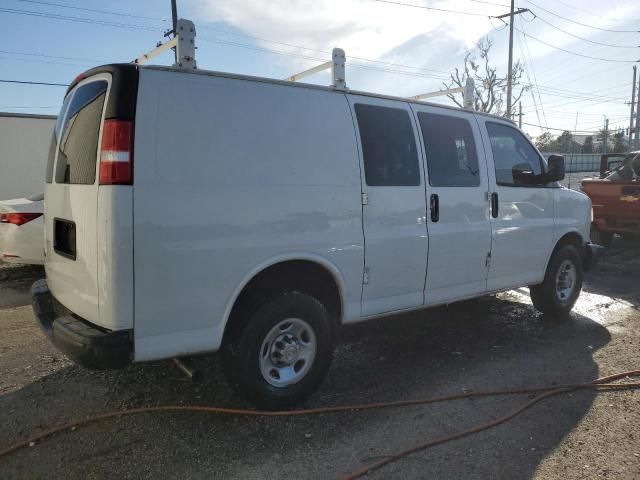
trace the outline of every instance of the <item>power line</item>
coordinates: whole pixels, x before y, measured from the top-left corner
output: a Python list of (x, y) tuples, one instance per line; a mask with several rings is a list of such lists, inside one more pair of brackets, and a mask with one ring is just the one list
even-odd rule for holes
[(439, 8), (422, 5), (409, 4), (390, 0), (372, 0), (376, 2), (406, 7), (418, 8), (427, 10), (458, 14), (463, 15), (474, 16), (488, 18), (489, 16), (485, 14), (453, 10)]
[[(523, 122), (524, 125), (541, 128), (547, 130), (559, 131), (563, 132), (568, 131), (572, 133), (571, 129), (562, 129), (550, 127), (545, 127), (540, 125)], [(579, 130), (581, 131), (576, 131), (575, 134), (589, 134), (598, 133), (601, 131), (599, 130)]]
[(37, 85), (56, 86), (67, 87), (70, 85), (68, 84), (56, 83), (44, 82), (26, 81), (16, 80), (0, 79), (0, 83), (24, 84), (29, 85)]
[(42, 5), (51, 6), (95, 13), (100, 13), (119, 16), (133, 18), (143, 19), (156, 21), (167, 22), (167, 19), (125, 13), (117, 12), (106, 10), (95, 9), (53, 2), (42, 1), (38, 0), (15, 0), (17, 1), (25, 3)]
[[(535, 71), (533, 67), (533, 63), (531, 58), (529, 55), (529, 60), (523, 64), (524, 70), (527, 76), (527, 79), (531, 85), (531, 79), (529, 73), (529, 66), (531, 67), (531, 71), (534, 77), (534, 81), (533, 86), (531, 90), (531, 95), (534, 105), (536, 116), (538, 123), (542, 123), (538, 107), (538, 103), (536, 100), (536, 89), (540, 102), (540, 107), (543, 111), (544, 123), (547, 124), (546, 119), (544, 115), (544, 110), (542, 106), (542, 102), (539, 91), (537, 81), (535, 77)], [(523, 41), (519, 41), (518, 44), (522, 57), (525, 57), (523, 46), (527, 39), (523, 36)], [(521, 23), (523, 21), (518, 17)]]
[(583, 8), (583, 7), (579, 8), (574, 5), (571, 5), (561, 0), (556, 0), (557, 2), (570, 8), (574, 10), (579, 11), (588, 15), (610, 21), (620, 22), (627, 23), (638, 22), (640, 19), (631, 19), (625, 20), (613, 18), (606, 17), (602, 17), (602, 15), (594, 13)]
[(59, 20), (90, 24), (120, 28), (125, 28), (135, 30), (139, 30), (152, 31), (157, 32), (162, 30), (158, 28), (132, 24), (115, 22), (103, 20), (93, 19), (48, 13), (26, 10), (6, 8), (0, 8), (0, 13), (4, 13), (54, 19)]
[(6, 50), (0, 50), (0, 53), (16, 55), (32, 56), (39, 57), (57, 59), (70, 60), (92, 62), (92, 63), (99, 62), (108, 62), (112, 60), (89, 58), (59, 56), (49, 55), (37, 53), (25, 52), (14, 51)]
[(524, 0), (537, 8), (554, 16), (562, 19), (569, 22), (589, 28), (597, 30), (618, 33), (638, 33), (638, 30), (625, 30), (611, 29), (599, 27), (583, 23), (560, 15), (550, 10), (544, 8), (530, 0)]
[(601, 61), (607, 62), (622, 63), (636, 63), (640, 60), (634, 60), (612, 59), (592, 56), (569, 50), (556, 46), (538, 38), (528, 34), (521, 30), (516, 28), (518, 31), (527, 37), (532, 39), (549, 47), (572, 55), (577, 56), (584, 58)]
[[(303, 50), (307, 50), (313, 52), (331, 55), (331, 51), (313, 48), (269, 39), (263, 37), (259, 37), (251, 35), (234, 32), (219, 28), (206, 26), (200, 26), (201, 29), (216, 31), (226, 34), (247, 38), (277, 45), (280, 45)], [(450, 72), (428, 68), (377, 60), (361, 57), (353, 56), (349, 56), (350, 61), (352, 59), (395, 67), (407, 68), (443, 74), (448, 76)]]
[[(270, 53), (274, 54), (294, 57), (317, 62), (327, 60), (324, 58), (319, 58), (319, 57), (280, 51), (262, 47), (224, 40), (216, 38), (199, 36), (201, 40), (217, 43), (224, 45), (232, 46)], [(352, 67), (369, 70), (398, 74), (408, 76), (440, 80), (445, 80), (450, 77), (428, 75), (417, 72), (404, 71), (395, 69), (378, 67), (350, 62), (348, 65)]]
[(615, 48), (637, 49), (640, 47), (636, 45), (626, 45), (612, 44), (600, 42), (579, 36), (565, 30), (549, 22), (543, 18), (539, 16), (534, 14), (536, 19), (553, 28), (565, 34), (580, 40), (590, 43), (603, 46)]
[(22, 106), (4, 105), (0, 105), (0, 108), (5, 109), (56, 109), (60, 109), (60, 105), (40, 106)]

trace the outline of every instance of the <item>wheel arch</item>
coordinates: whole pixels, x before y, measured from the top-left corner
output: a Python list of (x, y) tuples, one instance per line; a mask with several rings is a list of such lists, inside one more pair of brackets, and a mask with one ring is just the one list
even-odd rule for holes
[(580, 233), (576, 230), (569, 230), (560, 236), (556, 241), (554, 247), (548, 256), (547, 260), (545, 264), (545, 272), (546, 272), (550, 261), (553, 256), (558, 249), (562, 247), (567, 245), (574, 246), (577, 250), (580, 256), (580, 257), (584, 257), (584, 249), (585, 241)]
[[(261, 263), (248, 272), (238, 284), (234, 290), (225, 308), (222, 321), (223, 341), (228, 334), (231, 326), (242, 312), (243, 304), (250, 300), (261, 285), (269, 284), (272, 291), (281, 288), (295, 288), (300, 279), (283, 278), (288, 274), (297, 273), (319, 274), (323, 280), (331, 280), (331, 285), (327, 286), (330, 299), (328, 308), (336, 324), (341, 323), (346, 308), (346, 289), (344, 277), (338, 267), (326, 258), (316, 254), (308, 253), (292, 253), (273, 257)], [(319, 286), (315, 282), (317, 277), (305, 279), (307, 286)], [(301, 290), (305, 290), (304, 286)]]

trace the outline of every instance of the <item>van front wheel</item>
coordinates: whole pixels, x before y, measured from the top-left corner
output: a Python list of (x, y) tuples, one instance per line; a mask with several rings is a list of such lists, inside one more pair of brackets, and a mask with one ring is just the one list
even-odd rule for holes
[(327, 309), (314, 297), (304, 293), (286, 292), (270, 298), (251, 315), (245, 327), (226, 343), (223, 354), (224, 367), (231, 384), (236, 387), (253, 403), (262, 408), (273, 410), (286, 408), (303, 401), (316, 390), (326, 375), (332, 359), (334, 346), (334, 335)]
[(541, 284), (530, 287), (530, 294), (532, 302), (535, 308), (543, 313), (555, 315), (566, 315), (570, 312), (578, 298), (582, 287), (583, 280), (582, 259), (574, 246), (567, 245), (559, 248), (550, 259), (544, 279)]

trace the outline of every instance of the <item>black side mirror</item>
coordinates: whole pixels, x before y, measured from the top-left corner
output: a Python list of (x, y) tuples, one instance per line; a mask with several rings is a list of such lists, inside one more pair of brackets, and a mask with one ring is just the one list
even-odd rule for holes
[(512, 176), (514, 184), (521, 185), (535, 185), (540, 183), (540, 176), (535, 174), (532, 165), (526, 162), (522, 162), (524, 163), (517, 164), (512, 167)]
[(546, 183), (561, 181), (565, 178), (565, 165), (563, 156), (555, 155), (551, 155), (548, 159), (548, 170), (545, 176)]

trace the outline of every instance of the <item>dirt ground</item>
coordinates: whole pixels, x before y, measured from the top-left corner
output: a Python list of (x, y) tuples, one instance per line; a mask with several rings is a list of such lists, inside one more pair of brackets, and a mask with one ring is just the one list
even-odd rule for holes
[[(400, 315), (347, 328), (326, 381), (305, 406), (311, 407), (439, 396), (470, 391), (589, 381), (616, 372), (640, 368), (640, 245), (617, 239), (596, 271), (586, 275), (585, 289), (571, 318), (563, 321), (536, 313), (531, 306), (525, 289), (419, 313)], [(477, 399), (380, 411), (328, 414), (314, 417), (261, 419), (190, 413), (155, 413), (108, 420), (61, 434), (0, 460), (0, 478), (53, 478), (76, 479), (138, 478), (337, 479), (370, 462), (426, 440), (450, 434), (499, 417), (527, 400), (526, 396)], [(248, 408), (247, 403), (231, 391), (222, 376), (216, 355), (196, 358), (197, 365), (204, 370), (206, 380), (198, 384), (191, 383), (167, 361), (132, 366), (118, 372), (89, 372), (72, 364), (49, 344), (36, 325), (28, 303), (28, 284), (42, 273), (37, 269), (3, 267), (0, 272), (0, 450), (32, 434), (70, 420), (112, 410), (153, 405), (209, 405)], [(373, 479), (590, 479), (595, 478), (640, 479), (640, 392), (622, 392), (600, 395), (584, 391), (546, 400), (506, 424), (478, 434), (411, 455), (368, 476)]]

